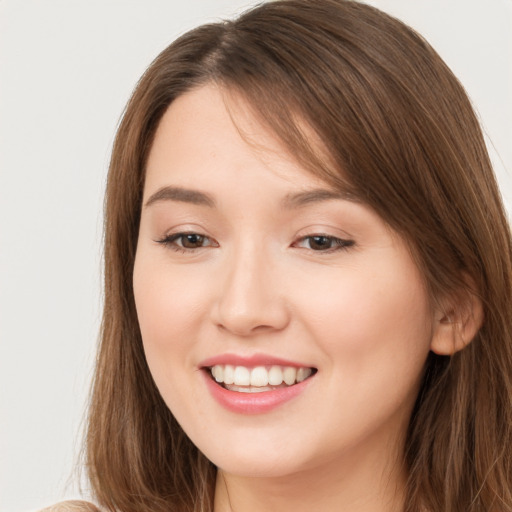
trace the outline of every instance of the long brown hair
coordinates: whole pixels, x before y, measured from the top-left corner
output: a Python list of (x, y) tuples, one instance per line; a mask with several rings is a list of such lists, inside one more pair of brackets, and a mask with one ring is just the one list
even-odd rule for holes
[[(347, 0), (284, 0), (263, 4), (234, 20), (200, 27), (182, 36), (156, 58), (139, 82), (126, 109), (114, 146), (107, 185), (105, 232), (105, 301), (101, 340), (91, 401), (87, 437), (87, 468), (97, 501), (107, 509), (123, 511), (212, 511), (215, 468), (192, 444), (160, 397), (146, 364), (134, 304), (132, 281), (146, 160), (160, 119), (171, 102), (186, 91), (212, 82), (245, 99), (259, 118), (290, 148), (300, 163), (335, 186), (343, 186), (371, 207), (408, 242), (433, 299), (449, 294), (477, 294), (483, 303), (485, 322), (471, 344), (451, 357), (429, 354), (424, 379), (409, 426), (404, 455), (408, 476), (405, 512), (512, 511), (512, 259), (511, 234), (478, 122), (462, 86), (428, 43), (404, 24), (372, 7)], [(301, 128), (306, 122), (327, 151), (329, 158), (322, 157)]]

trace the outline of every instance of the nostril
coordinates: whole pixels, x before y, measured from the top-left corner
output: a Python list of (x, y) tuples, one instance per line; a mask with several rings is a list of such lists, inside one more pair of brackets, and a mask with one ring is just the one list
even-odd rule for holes
[(217, 323), (217, 327), (222, 331), (226, 331), (237, 336), (244, 337), (270, 332), (271, 331), (278, 330), (277, 328), (271, 325), (257, 324), (249, 319), (240, 319), (228, 321), (221, 323)]

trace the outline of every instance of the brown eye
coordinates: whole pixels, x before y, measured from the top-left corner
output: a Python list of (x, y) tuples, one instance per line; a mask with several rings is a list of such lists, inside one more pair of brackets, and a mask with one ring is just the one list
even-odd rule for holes
[(353, 240), (346, 240), (331, 236), (318, 234), (320, 235), (313, 235), (304, 237), (297, 242), (294, 246), (311, 250), (318, 252), (331, 252), (346, 249), (356, 244)]
[(176, 240), (181, 240), (181, 246), (188, 249), (192, 249), (202, 247), (205, 245), (204, 243), (207, 238), (202, 235), (192, 233), (194, 234), (187, 234), (181, 235), (181, 237)]
[(177, 250), (182, 251), (200, 249), (206, 247), (218, 247), (218, 244), (207, 236), (196, 233), (176, 233), (156, 241), (166, 247)]
[(332, 238), (324, 236), (313, 236), (308, 238), (309, 243), (309, 247), (313, 250), (324, 250), (332, 248), (334, 241)]

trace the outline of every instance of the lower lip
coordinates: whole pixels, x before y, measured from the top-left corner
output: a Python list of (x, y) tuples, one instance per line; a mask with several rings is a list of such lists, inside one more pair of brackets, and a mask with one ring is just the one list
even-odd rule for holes
[(210, 377), (209, 372), (203, 371), (205, 378), (207, 387), (214, 398), (219, 404), (230, 411), (242, 414), (259, 414), (271, 411), (296, 397), (304, 391), (312, 379), (311, 377), (297, 384), (287, 387), (279, 388), (269, 391), (250, 393), (231, 391), (218, 384)]

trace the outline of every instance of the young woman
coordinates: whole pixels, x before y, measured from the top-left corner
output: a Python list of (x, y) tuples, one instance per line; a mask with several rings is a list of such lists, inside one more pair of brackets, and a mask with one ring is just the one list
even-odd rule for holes
[(431, 47), (407, 26), (371, 7), (346, 0), (285, 0), (263, 4), (233, 21), (204, 26), (187, 33), (162, 52), (141, 79), (126, 110), (114, 147), (107, 189), (105, 252), (105, 312), (87, 433), (87, 467), (96, 500), (106, 511), (267, 511), (512, 511), (512, 240), (479, 125), (461, 85)]

